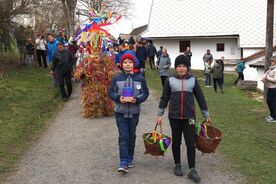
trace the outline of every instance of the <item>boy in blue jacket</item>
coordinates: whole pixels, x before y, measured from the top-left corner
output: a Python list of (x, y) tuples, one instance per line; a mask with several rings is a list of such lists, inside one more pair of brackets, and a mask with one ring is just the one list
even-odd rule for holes
[(158, 125), (162, 123), (163, 116), (168, 103), (169, 103), (169, 119), (172, 132), (172, 148), (175, 165), (174, 170), (174, 174), (177, 176), (184, 176), (181, 167), (181, 150), (182, 134), (184, 134), (185, 144), (186, 142), (187, 151), (188, 165), (190, 170), (187, 177), (191, 178), (194, 182), (199, 182), (201, 179), (196, 170), (195, 169), (195, 156), (196, 152), (195, 147), (195, 136), (196, 138), (195, 129), (195, 108), (194, 97), (196, 98), (202, 113), (207, 122), (210, 122), (210, 119), (206, 102), (204, 96), (197, 80), (195, 77), (189, 74), (189, 63), (187, 59), (184, 55), (179, 55), (175, 60), (175, 65), (176, 75), (168, 78), (165, 83), (162, 96), (160, 100), (157, 121)]
[(136, 127), (139, 121), (140, 105), (142, 103), (147, 99), (149, 95), (149, 91), (146, 82), (144, 78), (141, 74), (133, 72), (135, 64), (135, 59), (133, 55), (129, 53), (125, 53), (121, 58), (121, 63), (122, 72), (113, 78), (108, 92), (109, 96), (115, 103), (115, 114), (116, 122), (119, 132), (119, 148), (120, 162), (118, 172), (128, 173), (128, 168), (134, 167), (134, 153), (136, 137)]

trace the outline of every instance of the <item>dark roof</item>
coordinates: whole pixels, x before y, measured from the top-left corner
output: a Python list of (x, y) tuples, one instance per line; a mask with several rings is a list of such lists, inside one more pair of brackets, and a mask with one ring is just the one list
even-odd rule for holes
[(135, 35), (136, 36), (140, 35), (145, 31), (147, 30), (148, 25), (143, 25), (145, 26), (138, 27), (132, 30), (133, 31), (129, 34), (131, 35)]
[(264, 68), (265, 64), (265, 61), (263, 60), (259, 61), (258, 61), (249, 65), (250, 67), (259, 68)]
[(120, 32), (119, 37), (124, 40), (128, 40), (131, 36), (132, 35), (128, 34), (121, 33)]

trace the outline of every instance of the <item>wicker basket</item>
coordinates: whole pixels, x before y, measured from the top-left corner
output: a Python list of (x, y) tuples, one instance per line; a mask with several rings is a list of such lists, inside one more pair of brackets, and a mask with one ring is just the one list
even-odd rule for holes
[(145, 147), (146, 150), (144, 154), (150, 154), (154, 156), (164, 156), (164, 154), (170, 145), (171, 143), (171, 138), (163, 134), (162, 133), (162, 127), (160, 124), (160, 133), (156, 131), (157, 129), (158, 124), (156, 124), (155, 129), (153, 132), (143, 134), (143, 138)]
[(211, 123), (210, 125), (206, 125), (207, 129), (207, 136), (202, 136), (202, 129), (197, 135), (196, 133), (196, 138), (195, 142), (197, 149), (201, 151), (203, 153), (214, 153), (221, 140), (223, 136), (222, 132), (219, 129), (215, 128)]

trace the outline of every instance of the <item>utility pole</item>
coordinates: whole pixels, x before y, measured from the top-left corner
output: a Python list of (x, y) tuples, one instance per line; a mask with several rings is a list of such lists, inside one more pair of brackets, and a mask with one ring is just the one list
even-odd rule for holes
[[(273, 51), (273, 35), (274, 11), (274, 0), (267, 0), (267, 14), (266, 31), (266, 40), (265, 57), (265, 72), (268, 70), (271, 64), (270, 59), (272, 57)], [(265, 86), (264, 89), (264, 99), (266, 99), (267, 88)]]
[(274, 0), (267, 0), (267, 15), (266, 32), (266, 42), (265, 59), (265, 70), (266, 72), (269, 68), (270, 64), (270, 58), (272, 57), (273, 49), (273, 31), (274, 7)]

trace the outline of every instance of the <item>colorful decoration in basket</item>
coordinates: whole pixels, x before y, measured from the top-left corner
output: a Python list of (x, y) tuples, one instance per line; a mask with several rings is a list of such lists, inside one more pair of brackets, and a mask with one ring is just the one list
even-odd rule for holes
[(204, 122), (202, 123), (197, 125), (197, 131), (195, 143), (198, 150), (199, 150), (203, 153), (214, 153), (216, 148), (219, 144), (221, 140), (223, 135), (221, 131), (213, 126), (212, 124), (207, 124)]
[(203, 123), (197, 126), (197, 134), (202, 136), (203, 137), (204, 137), (208, 139), (209, 137), (208, 136), (207, 127), (205, 123)]
[[(113, 114), (114, 105), (108, 96), (108, 89), (110, 85), (112, 79), (115, 74), (119, 73), (119, 69), (106, 53), (105, 51), (106, 45), (111, 42), (110, 38), (108, 37), (109, 33), (101, 27), (103, 27), (107, 25), (111, 25), (112, 17), (111, 18), (112, 13), (110, 11), (108, 14), (99, 12), (95, 10), (91, 10), (89, 19), (91, 24), (87, 24), (84, 29), (78, 31), (73, 39), (80, 45), (82, 58), (78, 63), (75, 70), (74, 75), (75, 80), (81, 80), (82, 83), (81, 88), (81, 98), (83, 110), (82, 115), (87, 118), (92, 118), (111, 115)], [(115, 22), (121, 18), (118, 17)]]
[(144, 143), (146, 149), (145, 154), (150, 154), (156, 156), (164, 156), (164, 154), (170, 145), (171, 143), (171, 138), (163, 134), (156, 131), (156, 127), (154, 131), (150, 133), (146, 133), (143, 135)]

